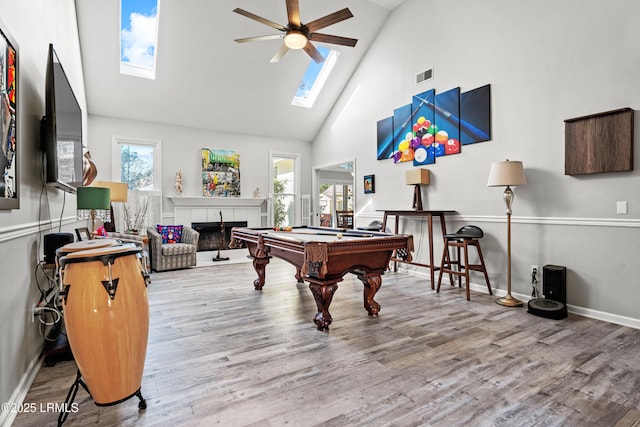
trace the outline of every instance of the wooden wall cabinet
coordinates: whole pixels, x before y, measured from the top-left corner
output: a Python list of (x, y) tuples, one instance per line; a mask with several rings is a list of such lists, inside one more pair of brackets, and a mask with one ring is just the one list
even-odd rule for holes
[(565, 175), (576, 175), (633, 170), (634, 120), (634, 110), (630, 108), (624, 108), (606, 112), (565, 120)]

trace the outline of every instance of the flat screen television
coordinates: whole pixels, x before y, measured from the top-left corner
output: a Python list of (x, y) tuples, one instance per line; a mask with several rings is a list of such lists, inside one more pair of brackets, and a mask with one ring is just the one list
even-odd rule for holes
[(42, 146), (45, 156), (44, 164), (46, 183), (67, 192), (75, 192), (77, 187), (82, 186), (83, 178), (82, 114), (79, 104), (52, 44), (49, 47), (45, 84), (45, 115), (41, 120)]

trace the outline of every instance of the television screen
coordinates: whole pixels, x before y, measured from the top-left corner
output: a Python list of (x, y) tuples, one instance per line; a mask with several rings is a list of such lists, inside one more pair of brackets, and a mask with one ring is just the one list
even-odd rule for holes
[(50, 44), (46, 78), (46, 114), (42, 121), (43, 145), (46, 161), (46, 179), (47, 183), (68, 192), (75, 192), (77, 187), (82, 185), (83, 177), (82, 117), (82, 112), (65, 72), (52, 45)]

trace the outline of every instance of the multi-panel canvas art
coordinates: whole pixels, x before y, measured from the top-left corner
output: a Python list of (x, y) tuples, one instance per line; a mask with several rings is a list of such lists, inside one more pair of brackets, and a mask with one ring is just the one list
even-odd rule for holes
[(410, 149), (410, 145), (412, 137), (411, 124), (411, 115), (412, 107), (410, 103), (394, 110), (393, 120), (394, 126), (394, 154), (393, 158), (395, 163), (413, 161), (413, 150)]
[(412, 147), (414, 151), (414, 158), (413, 162), (415, 166), (430, 164), (435, 163), (435, 153), (434, 149), (435, 135), (435, 90), (430, 90), (414, 96), (412, 102), (412, 110), (413, 122), (412, 129), (414, 137), (412, 143)]
[(432, 89), (413, 96), (412, 103), (395, 109), (393, 116), (377, 121), (377, 160), (393, 158), (395, 163), (400, 163), (412, 161), (415, 166), (434, 164), (437, 157), (461, 153), (463, 145), (491, 140), (491, 108), (490, 85), (486, 85), (463, 93), (457, 87), (438, 94)]
[(434, 149), (436, 157), (460, 153), (460, 131), (459, 127), (460, 105), (460, 88), (455, 88), (450, 90), (436, 95), (435, 106), (435, 123), (437, 128), (435, 135)]
[(234, 151), (228, 150), (212, 150), (204, 148), (201, 150), (202, 170), (202, 183), (203, 195), (206, 197), (240, 197), (240, 155)]
[(491, 140), (491, 106), (490, 85), (486, 85), (466, 92), (460, 95), (460, 115), (462, 119), (460, 122), (460, 133), (461, 137), (460, 142), (464, 145)]
[(389, 159), (393, 157), (394, 150), (393, 127), (393, 116), (377, 121), (377, 159), (380, 160)]

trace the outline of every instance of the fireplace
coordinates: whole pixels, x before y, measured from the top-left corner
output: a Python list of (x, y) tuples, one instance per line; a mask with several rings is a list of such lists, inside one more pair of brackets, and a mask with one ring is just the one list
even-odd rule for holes
[[(223, 245), (220, 249), (221, 225), (221, 222), (196, 222), (191, 224), (191, 227), (200, 233), (197, 251), (211, 251), (221, 249), (223, 250), (230, 249), (229, 245), (231, 237), (231, 231), (233, 227), (247, 227), (247, 221), (233, 221), (229, 222), (224, 222), (224, 240)], [(242, 245), (238, 247), (245, 247)]]

